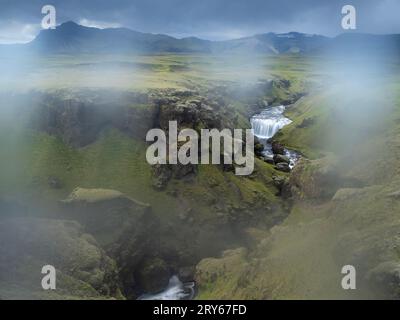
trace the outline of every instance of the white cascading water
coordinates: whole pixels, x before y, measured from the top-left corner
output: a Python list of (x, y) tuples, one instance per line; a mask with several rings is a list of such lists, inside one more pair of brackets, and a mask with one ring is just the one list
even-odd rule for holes
[[(272, 138), (275, 134), (285, 126), (291, 123), (292, 121), (283, 115), (286, 106), (282, 106), (278, 106), (269, 108), (264, 110), (260, 113), (253, 116), (250, 121), (252, 127), (253, 133), (260, 141), (264, 146), (263, 155), (268, 158), (272, 159), (274, 155), (272, 151), (271, 145), (268, 141), (268, 139)], [(290, 159), (289, 167), (292, 169), (300, 156), (294, 151), (289, 150), (285, 149), (285, 155)]]
[(271, 138), (281, 129), (285, 126), (291, 123), (292, 121), (284, 116), (283, 113), (285, 110), (285, 106), (276, 106), (262, 111), (261, 113), (253, 116), (250, 120), (254, 134), (257, 137), (261, 139), (267, 139)]
[(139, 297), (138, 300), (188, 300), (193, 299), (194, 293), (194, 283), (182, 283), (177, 276), (174, 275), (170, 278), (169, 283), (166, 289), (160, 293), (154, 294), (145, 294)]

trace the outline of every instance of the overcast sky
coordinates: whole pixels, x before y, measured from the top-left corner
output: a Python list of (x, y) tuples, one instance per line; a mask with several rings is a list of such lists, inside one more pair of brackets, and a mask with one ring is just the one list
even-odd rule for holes
[(48, 4), (55, 5), (57, 12), (57, 24), (70, 20), (85, 25), (103, 28), (110, 27), (125, 27), (144, 32), (163, 33), (179, 37), (194, 36), (214, 40), (227, 39), (268, 32), (284, 32), (295, 31), (333, 36), (343, 32), (341, 28), (341, 9), (344, 4), (353, 4), (357, 10), (357, 31), (372, 33), (400, 33), (400, 0), (50, 0), (0, 0), (0, 43), (27, 42), (33, 39), (40, 30), (42, 16), (41, 11), (42, 6)]

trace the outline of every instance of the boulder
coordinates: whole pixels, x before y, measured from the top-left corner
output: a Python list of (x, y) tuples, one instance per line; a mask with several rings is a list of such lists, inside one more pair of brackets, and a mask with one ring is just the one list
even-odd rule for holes
[(288, 164), (286, 163), (278, 163), (275, 165), (275, 169), (281, 171), (286, 172), (290, 172), (290, 168)]
[(271, 144), (272, 150), (274, 154), (279, 154), (284, 155), (285, 153), (285, 149), (283, 145), (278, 142), (274, 141)]
[(263, 145), (260, 143), (256, 143), (254, 146), (254, 151), (255, 155), (259, 157), (262, 156), (262, 153), (264, 149), (264, 145)]
[(280, 154), (275, 154), (273, 158), (274, 162), (278, 164), (279, 163), (285, 163), (289, 164), (290, 162), (289, 156), (288, 158), (287, 156)]
[(273, 158), (267, 157), (262, 158), (265, 160), (263, 161), (270, 164), (274, 164), (274, 162)]

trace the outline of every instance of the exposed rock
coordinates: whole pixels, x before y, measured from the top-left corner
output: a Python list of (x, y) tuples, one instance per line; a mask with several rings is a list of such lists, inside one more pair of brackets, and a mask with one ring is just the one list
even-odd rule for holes
[(175, 92), (174, 90), (174, 95), (175, 95), (179, 97), (190, 97), (196, 95), (196, 92), (191, 90), (176, 90)]
[(273, 175), (272, 178), (272, 180), (275, 186), (279, 189), (281, 189), (286, 180), (286, 178), (285, 177)]
[[(93, 234), (100, 243), (117, 262), (120, 274), (123, 292), (126, 297), (131, 298), (135, 298), (142, 293), (143, 280), (140, 286), (134, 276), (135, 272), (143, 261), (152, 257), (152, 253), (158, 242), (157, 231), (159, 227), (159, 221), (152, 213), (150, 206), (127, 196), (120, 192), (115, 190), (99, 189), (90, 189), (76, 188), (67, 199), (63, 201), (65, 216), (77, 220), (83, 224), (86, 230)], [(149, 234), (154, 235), (149, 238)]]
[(274, 141), (271, 143), (272, 151), (275, 155), (276, 154), (284, 155), (285, 153), (285, 149), (283, 145), (278, 142)]
[(155, 105), (150, 103), (145, 106), (122, 106), (117, 114), (113, 115), (113, 125), (120, 130), (130, 136), (138, 139), (144, 142), (147, 132), (152, 128), (156, 127), (156, 120), (159, 110), (159, 108)]
[[(0, 278), (0, 295), (12, 299), (63, 299), (120, 297), (116, 264), (114, 260), (107, 256), (92, 236), (83, 232), (83, 228), (76, 222), (72, 221), (32, 218), (10, 218), (0, 220), (0, 274), (8, 276)], [(41, 271), (44, 265), (53, 265), (56, 269), (56, 280), (57, 290), (44, 291), (41, 287), (42, 276)]]
[(177, 179), (181, 179), (187, 177), (196, 173), (197, 171), (197, 166), (190, 164), (185, 165), (179, 164), (174, 165), (164, 164), (158, 164), (153, 166), (153, 176), (152, 183), (153, 187), (157, 190), (164, 190), (168, 184), (169, 181), (173, 178)]
[(274, 86), (278, 88), (285, 88), (285, 89), (289, 88), (291, 84), (290, 80), (284, 79), (275, 79), (273, 80), (272, 81), (272, 86)]
[(315, 123), (315, 119), (313, 118), (305, 118), (307, 119), (303, 119), (303, 121), (296, 127), (301, 128), (305, 128), (309, 127)]
[(197, 172), (197, 167), (196, 165), (188, 164), (186, 165), (178, 164), (174, 166), (173, 167), (173, 174), (174, 178), (179, 179), (183, 178), (191, 174), (193, 174)]
[(185, 266), (187, 267), (183, 267), (179, 268), (178, 273), (178, 278), (183, 282), (190, 282), (194, 281), (195, 275), (194, 277), (195, 271), (195, 267), (193, 266)]
[[(158, 119), (156, 125), (167, 132), (169, 129), (169, 121), (176, 121), (178, 126), (178, 131), (185, 128), (190, 128), (198, 131), (201, 129), (210, 129), (235, 128), (235, 125), (238, 120), (237, 115), (232, 107), (228, 106), (224, 100), (218, 96), (203, 98), (179, 93), (175, 91), (171, 91), (166, 94), (177, 97), (178, 98), (171, 100), (169, 99), (157, 100), (159, 107)], [(154, 166), (154, 175), (153, 186), (159, 190), (163, 190), (167, 185), (171, 179), (180, 179), (189, 177), (197, 173), (197, 165), (188, 164), (186, 165), (176, 164), (178, 165), (158, 165)], [(223, 171), (230, 171), (234, 170), (234, 166), (230, 165), (221, 165)], [(183, 142), (179, 142), (176, 146), (168, 146), (174, 148), (179, 149)]]
[(376, 267), (367, 273), (367, 279), (375, 289), (380, 291), (386, 297), (394, 299), (400, 299), (400, 265), (398, 261), (388, 261), (380, 264)]
[(169, 165), (164, 165), (158, 164), (153, 166), (153, 180), (152, 184), (155, 189), (158, 190), (164, 190), (167, 185), (169, 181), (172, 177), (173, 176), (173, 172)]
[(274, 160), (272, 158), (268, 157), (264, 157), (263, 160), (264, 158), (264, 162), (271, 164), (274, 164)]
[(193, 100), (189, 100), (188, 103), (193, 104), (197, 107), (201, 107), (202, 103), (201, 100), (197, 99), (191, 99)]
[[(66, 143), (75, 147), (83, 147), (95, 141), (98, 137), (102, 130), (109, 126), (113, 126), (130, 135), (141, 140), (144, 140), (146, 132), (153, 127), (155, 119), (158, 113), (158, 109), (149, 99), (147, 95), (130, 93), (116, 93), (111, 90), (107, 90), (100, 93), (101, 97), (92, 98), (89, 93), (81, 94), (75, 94), (73, 99), (65, 92), (58, 92), (54, 94), (43, 94), (35, 96), (34, 106), (35, 110), (32, 114), (31, 124), (34, 128), (59, 137)], [(94, 99), (98, 103), (93, 103)], [(142, 107), (144, 103), (147, 107)]]
[(262, 153), (264, 149), (264, 146), (260, 143), (256, 143), (254, 146), (254, 151), (255, 155), (259, 157), (262, 156)]
[(273, 175), (272, 178), (274, 185), (277, 187), (278, 191), (277, 195), (282, 197), (285, 198), (289, 198), (291, 197), (291, 193), (290, 186), (288, 182), (288, 178), (286, 177)]
[(171, 275), (169, 268), (163, 260), (159, 258), (152, 258), (154, 259), (145, 260), (145, 262), (141, 264), (136, 273), (136, 278), (138, 284), (145, 293), (156, 293), (162, 291), (168, 285), (169, 279)]
[(275, 165), (275, 169), (281, 171), (286, 172), (290, 172), (290, 168), (288, 164), (289, 163), (284, 162), (282, 163), (278, 163)]
[(86, 104), (80, 101), (72, 100), (61, 100), (53, 96), (43, 98), (48, 104), (39, 105), (39, 109), (35, 114), (35, 119), (34, 123), (35, 127), (52, 135), (56, 135), (62, 138), (64, 142), (73, 146), (80, 147), (88, 144), (94, 141), (96, 137), (101, 130), (109, 121), (106, 116), (97, 110), (94, 105)]
[(56, 189), (61, 189), (63, 186), (62, 182), (61, 181), (61, 180), (56, 177), (49, 177), (48, 179), (48, 183), (51, 188)]
[(278, 164), (279, 163), (285, 163), (289, 164), (290, 163), (290, 159), (286, 156), (281, 154), (275, 154), (273, 158), (274, 162)]

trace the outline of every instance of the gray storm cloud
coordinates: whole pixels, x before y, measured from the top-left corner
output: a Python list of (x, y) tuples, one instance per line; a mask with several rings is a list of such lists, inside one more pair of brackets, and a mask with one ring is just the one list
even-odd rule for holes
[[(346, 4), (353, 4), (357, 10), (358, 31), (372, 33), (393, 33), (400, 32), (400, 19), (396, 16), (400, 9), (400, 2), (395, 0), (346, 0), (306, 0), (302, 1), (286, 0), (275, 1), (269, 0), (206, 0), (202, 1), (182, 0), (149, 0), (145, 1), (117, 0), (113, 1), (97, 0), (80, 1), (74, 0), (67, 1), (55, 0), (50, 3), (56, 7), (58, 22), (62, 23), (68, 20), (81, 21), (94, 21), (97, 26), (121, 26), (145, 32), (160, 33), (165, 33), (177, 36), (197, 36), (210, 39), (223, 39), (268, 32), (284, 32), (295, 31), (328, 35), (335, 35), (342, 32), (340, 25), (341, 13), (341, 7)], [(27, 41), (38, 31), (34, 26), (39, 26), (42, 16), (40, 11), (43, 5), (48, 4), (47, 0), (18, 1), (0, 0), (0, 20), (1, 38), (6, 40)]]

